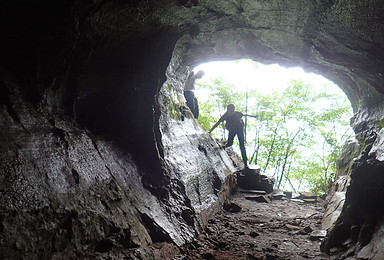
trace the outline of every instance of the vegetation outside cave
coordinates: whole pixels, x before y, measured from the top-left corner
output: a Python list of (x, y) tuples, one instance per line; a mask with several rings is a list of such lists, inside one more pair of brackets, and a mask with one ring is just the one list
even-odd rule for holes
[[(309, 190), (319, 195), (327, 193), (335, 178), (336, 172), (336, 161), (346, 140), (354, 134), (348, 122), (352, 115), (352, 108), (344, 93), (332, 82), (328, 82), (319, 84), (314, 80), (291, 75), (281, 88), (267, 92), (262, 90), (272, 83), (259, 82), (255, 79), (248, 79), (246, 88), (240, 86), (224, 76), (208, 74), (197, 83), (196, 95), (199, 101), (200, 111), (199, 121), (207, 132), (225, 111), (227, 104), (234, 103), (238, 111), (248, 114), (258, 115), (258, 119), (244, 118), (246, 125), (246, 146), (249, 163), (259, 165), (263, 172), (275, 178), (275, 188), (291, 190), (296, 192)], [(224, 125), (213, 132), (213, 137), (223, 140), (227, 140), (227, 132)], [(234, 61), (234, 65), (247, 63), (256, 70), (265, 65), (249, 60)], [(200, 66), (200, 69), (210, 70), (207, 66)], [(234, 149), (238, 152), (238, 146), (235, 142)], [(279, 77), (277, 70), (274, 76)], [(255, 84), (258, 88), (254, 88)]]

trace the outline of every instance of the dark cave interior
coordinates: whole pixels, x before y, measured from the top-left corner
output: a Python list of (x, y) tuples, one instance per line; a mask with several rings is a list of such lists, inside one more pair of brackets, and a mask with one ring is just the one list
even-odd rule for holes
[[(183, 125), (172, 119), (169, 111), (174, 110), (188, 72), (198, 64), (209, 61), (248, 58), (268, 64), (277, 63), (287, 67), (298, 65), (309, 71), (323, 75), (338, 84), (351, 101), (355, 114), (351, 121), (359, 146), (359, 154), (347, 162), (343, 173), (351, 178), (342, 212), (323, 244), (324, 251), (341, 244), (353, 235), (352, 228), (359, 230), (356, 244), (351, 245), (356, 256), (363, 247), (374, 247), (377, 240), (372, 239), (382, 226), (383, 200), (382, 164), (384, 151), (383, 132), (384, 5), (380, 0), (345, 3), (341, 1), (311, 1), (305, 4), (300, 1), (203, 1), (129, 1), (113, 0), (43, 1), (7, 0), (1, 2), (0, 79), (1, 164), (0, 179), (0, 250), (4, 259), (20, 258), (31, 255), (37, 258), (63, 257), (68, 250), (79, 256), (101, 242), (117, 236), (127, 248), (135, 246), (146, 248), (159, 236), (178, 245), (185, 243), (198, 233), (208, 218), (228, 195), (232, 184), (229, 176), (234, 170), (228, 158), (213, 149), (214, 144), (191, 123)], [(184, 153), (200, 163), (193, 165), (188, 159), (175, 156)], [(51, 229), (33, 227), (38, 223), (55, 226)], [(223, 184), (218, 194), (214, 187), (217, 179)], [(145, 227), (152, 227), (156, 234), (149, 234)], [(369, 258), (384, 256), (380, 250)], [(203, 154), (195, 147), (206, 147)], [(52, 246), (52, 236), (58, 242)]]

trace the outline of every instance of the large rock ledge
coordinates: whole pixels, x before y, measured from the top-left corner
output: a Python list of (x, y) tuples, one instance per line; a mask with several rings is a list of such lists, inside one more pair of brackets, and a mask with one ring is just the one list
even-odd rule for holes
[[(160, 147), (164, 156), (156, 158), (163, 166), (160, 181), (158, 173), (144, 172), (149, 168), (139, 167), (128, 152), (115, 142), (102, 138), (79, 126), (70, 118), (64, 115), (47, 114), (44, 110), (25, 101), (20, 93), (17, 81), (3, 70), (1, 76), (7, 90), (7, 101), (0, 105), (0, 143), (0, 255), (0, 259), (65, 259), (84, 258), (97, 254), (106, 254), (112, 250), (126, 250), (125, 254), (148, 259), (165, 258), (161, 250), (150, 248), (153, 243), (165, 242), (176, 247), (186, 243), (196, 236), (211, 215), (229, 195), (235, 184), (232, 173), (236, 170), (226, 154), (213, 152), (217, 146), (213, 139), (197, 125), (193, 126), (194, 119), (187, 119), (183, 122), (176, 121), (163, 112), (161, 126), (172, 125), (173, 132), (162, 127), (161, 132), (163, 143)], [(152, 175), (159, 183), (147, 179)], [(156, 163), (148, 160), (148, 164)]]

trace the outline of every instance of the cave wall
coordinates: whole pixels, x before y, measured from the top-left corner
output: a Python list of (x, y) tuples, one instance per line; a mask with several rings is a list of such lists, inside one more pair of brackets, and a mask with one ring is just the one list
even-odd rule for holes
[[(37, 1), (36, 5), (18, 1), (4, 1), (2, 5), (2, 28), (0, 77), (1, 85), (0, 228), (0, 259), (50, 259), (103, 257), (113, 252), (124, 251), (124, 255), (141, 259), (156, 259), (168, 257), (178, 252), (177, 247), (186, 243), (196, 236), (212, 213), (216, 211), (228, 196), (235, 184), (231, 173), (236, 170), (226, 153), (211, 153), (218, 146), (197, 124), (188, 135), (181, 130), (191, 128), (193, 120), (189, 119), (183, 125), (173, 119), (162, 104), (160, 90), (167, 79), (166, 75), (175, 44), (181, 34), (177, 31), (148, 26), (141, 28), (135, 26), (127, 31), (93, 26), (91, 17), (123, 6), (114, 1), (92, 5), (86, 1), (62, 2)], [(180, 125), (178, 146), (162, 140), (172, 137), (172, 124)], [(179, 162), (186, 148), (190, 150), (190, 158), (197, 167), (188, 170), (189, 162)], [(184, 78), (178, 79), (179, 74), (172, 76), (180, 91)], [(132, 9), (142, 8), (139, 3), (132, 3)], [(191, 143), (196, 136), (197, 142)]]
[[(95, 134), (90, 130), (78, 125), (68, 114), (48, 113), (49, 108), (29, 103), (21, 92), (23, 87), (9, 71), (1, 70), (1, 77), (3, 84), (2, 89), (6, 95), (2, 96), (1, 111), (1, 120), (0, 193), (0, 223), (0, 259), (14, 259), (27, 258), (38, 259), (91, 257), (95, 252), (99, 254), (107, 253), (113, 249), (129, 250), (127, 254), (131, 254), (150, 259), (155, 258), (149, 249), (145, 250), (150, 244), (164, 242), (180, 245), (194, 237), (200, 225), (199, 219), (185, 193), (183, 184), (176, 179), (166, 178), (168, 170), (159, 171), (160, 160), (148, 159), (149, 152), (144, 153), (139, 150), (144, 158), (140, 160), (135, 159), (128, 148), (102, 132)], [(145, 248), (139, 252), (135, 250), (139, 248)], [(142, 166), (146, 161), (148, 166)]]
[(2, 139), (1, 155), (1, 189), (2, 195), (0, 204), (1, 214), (1, 237), (0, 250), (2, 259), (18, 259), (22, 258), (43, 259), (66, 259), (107, 252), (114, 248), (126, 249), (144, 247), (154, 242), (173, 241), (180, 244), (194, 234), (193, 228), (185, 223), (176, 223), (169, 213), (180, 214), (187, 209), (191, 210), (190, 205), (181, 199), (176, 189), (170, 194), (168, 200), (177, 196), (178, 202), (177, 206), (155, 197), (142, 185), (140, 173), (130, 155), (118, 148), (112, 143), (94, 136), (87, 131), (76, 127), (70, 122), (56, 118), (54, 124), (28, 106), (23, 105), (13, 111), (21, 120), (16, 124), (6, 111), (2, 110), (2, 133), (11, 135), (18, 134), (16, 139)]
[[(234, 1), (202, 0), (133, 1), (107, 0), (47, 1), (6, 0), (1, 2), (0, 79), (1, 106), (0, 245), (3, 258), (40, 257), (63, 257), (70, 252), (78, 257), (95, 252), (102, 253), (118, 248), (138, 254), (133, 248), (148, 248), (139, 252), (153, 253), (157, 250), (148, 249), (153, 242), (167, 242), (180, 246), (197, 234), (209, 216), (228, 195), (233, 184), (230, 173), (236, 168), (226, 154), (218, 150), (214, 140), (192, 119), (187, 117), (182, 120), (178, 108), (183, 103), (182, 86), (190, 70), (201, 62), (249, 58), (265, 63), (278, 63), (284, 66), (299, 66), (333, 80), (347, 95), (356, 113), (352, 121), (360, 151), (350, 165), (350, 181), (341, 213), (322, 248), (327, 252), (333, 247), (342, 247), (341, 251), (350, 249), (346, 255), (363, 254), (376, 246), (380, 239), (382, 210), (383, 200), (381, 182), (383, 154), (383, 120), (384, 4), (381, 0), (363, 1), (320, 0), (268, 1), (238, 0)], [(380, 259), (382, 251), (368, 257)], [(353, 243), (345, 244), (351, 236)]]
[(158, 121), (164, 162), (174, 178), (181, 180), (185, 187), (186, 194), (194, 208), (196, 213), (201, 216), (199, 225), (202, 227), (207, 223), (208, 219), (231, 193), (236, 185), (235, 175), (231, 174), (244, 166), (238, 158), (230, 158), (224, 149), (219, 149), (218, 145), (211, 135), (204, 131), (202, 127), (194, 117), (190, 111), (183, 112), (181, 108), (186, 106), (183, 93), (184, 86), (184, 82), (190, 73), (189, 68), (180, 63), (184, 48), (183, 44), (179, 42), (175, 46), (172, 58), (167, 71), (167, 79), (164, 83), (157, 96), (156, 107), (160, 111)]
[(356, 133), (356, 144), (352, 145), (351, 149), (347, 149), (344, 154), (354, 155), (346, 158), (346, 164), (341, 164), (347, 167), (340, 167), (340, 175), (347, 173), (343, 177), (348, 179), (348, 186), (343, 188), (341, 192), (345, 193), (345, 200), (341, 209), (339, 206), (340, 215), (335, 217), (335, 223), (331, 222), (328, 236), (322, 244), (322, 250), (329, 253), (333, 249), (334, 252), (339, 252), (340, 259), (345, 259), (349, 257), (356, 257), (356, 259), (383, 259), (384, 253), (382, 249), (383, 239), (382, 233), (384, 212), (383, 205), (384, 192), (383, 181), (383, 124), (384, 120), (383, 111), (383, 104), (359, 112), (355, 114), (351, 121), (352, 126)]

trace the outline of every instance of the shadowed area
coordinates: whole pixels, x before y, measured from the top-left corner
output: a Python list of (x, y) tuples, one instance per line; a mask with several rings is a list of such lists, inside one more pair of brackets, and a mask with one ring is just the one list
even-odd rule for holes
[[(92, 1), (5, 0), (0, 3), (0, 143), (0, 258), (9, 259), (27, 258), (41, 259), (86, 258), (97, 252), (103, 256), (116, 249), (122, 250), (134, 259), (159, 259), (176, 252), (178, 247), (193, 240), (229, 196), (236, 183), (233, 174), (241, 165), (218, 147), (216, 143), (192, 117), (181, 121), (180, 108), (185, 102), (182, 92), (188, 73), (196, 66), (204, 62), (248, 58), (267, 64), (276, 63), (286, 66), (299, 66), (333, 80), (349, 97), (355, 113), (351, 123), (356, 135), (356, 149), (344, 158), (342, 172), (344, 184), (333, 188), (335, 192), (346, 192), (346, 198), (336, 222), (332, 223), (322, 248), (325, 253), (336, 247), (341, 259), (351, 256), (379, 260), (384, 254), (380, 249), (374, 252), (369, 248), (380, 248), (383, 211), (382, 180), (383, 143), (384, 5), (382, 1), (267, 1), (240, 0), (232, 1), (210, 0), (128, 1), (114, 0)], [(166, 250), (153, 247), (154, 243), (166, 243)]]

